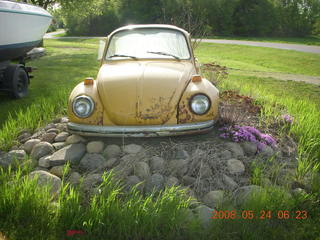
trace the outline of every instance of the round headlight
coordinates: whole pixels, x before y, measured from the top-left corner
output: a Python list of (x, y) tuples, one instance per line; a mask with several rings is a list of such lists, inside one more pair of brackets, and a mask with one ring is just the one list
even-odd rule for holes
[(210, 101), (210, 99), (206, 96), (202, 94), (198, 94), (198, 95), (193, 96), (190, 101), (190, 105), (191, 109), (194, 113), (198, 115), (202, 115), (206, 113), (209, 109), (211, 104)]
[(94, 109), (94, 103), (92, 99), (90, 97), (86, 96), (79, 96), (75, 98), (73, 102), (73, 111), (77, 117), (82, 118), (86, 118), (90, 116)]

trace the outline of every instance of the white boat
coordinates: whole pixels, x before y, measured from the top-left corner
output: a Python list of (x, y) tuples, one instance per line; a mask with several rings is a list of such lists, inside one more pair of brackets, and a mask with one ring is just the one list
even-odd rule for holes
[(8, 61), (22, 57), (30, 50), (38, 45), (46, 32), (52, 20), (52, 16), (45, 10), (40, 7), (24, 3), (5, 0), (0, 0), (0, 61)]

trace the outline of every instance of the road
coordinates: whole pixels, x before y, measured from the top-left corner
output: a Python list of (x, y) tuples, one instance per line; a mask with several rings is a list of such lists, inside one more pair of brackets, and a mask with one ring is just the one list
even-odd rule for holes
[(223, 44), (227, 44), (244, 45), (251, 46), (264, 47), (281, 49), (290, 50), (295, 50), (295, 51), (311, 53), (320, 54), (320, 46), (315, 46), (299, 44), (276, 43), (268, 42), (245, 41), (241, 40), (234, 40), (214, 39), (203, 39), (202, 42), (212, 43)]

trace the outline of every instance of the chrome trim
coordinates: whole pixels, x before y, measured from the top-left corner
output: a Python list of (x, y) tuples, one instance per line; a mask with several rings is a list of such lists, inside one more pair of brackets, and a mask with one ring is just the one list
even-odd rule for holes
[(209, 121), (183, 124), (171, 125), (161, 125), (139, 126), (104, 126), (92, 125), (80, 124), (69, 122), (67, 125), (68, 129), (71, 133), (75, 133), (80, 135), (93, 136), (98, 136), (121, 137), (125, 136), (128, 137), (147, 137), (168, 136), (181, 135), (197, 133), (206, 132), (210, 131), (213, 127), (214, 123), (214, 119)]
[[(72, 105), (72, 110), (75, 115), (80, 118), (88, 118), (93, 112), (95, 108), (95, 104), (91, 97), (90, 97), (86, 95), (80, 95), (78, 96), (73, 100)], [(90, 111), (88, 115), (84, 116), (78, 116), (80, 115), (76, 112), (75, 107), (75, 103), (80, 99), (82, 99), (80, 98), (87, 99), (91, 105)]]

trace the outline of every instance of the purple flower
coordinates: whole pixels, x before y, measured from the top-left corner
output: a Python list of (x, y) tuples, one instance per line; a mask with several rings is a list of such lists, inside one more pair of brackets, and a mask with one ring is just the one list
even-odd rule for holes
[(284, 122), (291, 124), (293, 123), (294, 119), (295, 118), (287, 114), (284, 115), (282, 115), (282, 120), (283, 118)]

